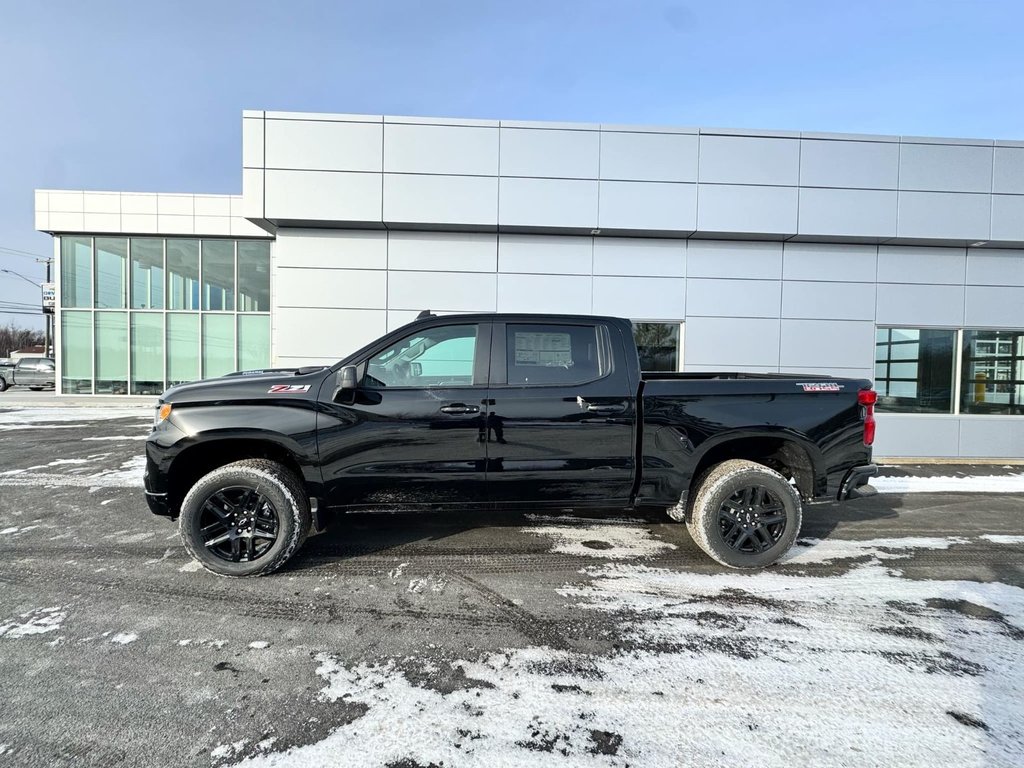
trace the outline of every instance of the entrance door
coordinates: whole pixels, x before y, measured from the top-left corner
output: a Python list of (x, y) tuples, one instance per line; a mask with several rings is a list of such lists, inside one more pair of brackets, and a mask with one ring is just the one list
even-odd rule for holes
[(481, 440), (488, 413), (486, 402), (487, 355), (491, 329), (488, 323), (433, 322), (370, 354), (358, 367), (361, 376), (356, 392), (340, 404), (332, 400), (333, 388), (326, 384), (320, 397), (323, 410), (318, 422), (318, 441), (328, 505), (408, 508), (426, 505), (480, 505), (485, 499), (485, 443)]

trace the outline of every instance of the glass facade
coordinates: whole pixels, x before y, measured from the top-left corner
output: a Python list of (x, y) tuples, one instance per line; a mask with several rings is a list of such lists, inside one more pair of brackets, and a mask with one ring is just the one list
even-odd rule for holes
[(960, 409), (962, 413), (1024, 414), (1024, 330), (964, 330), (962, 334), (961, 351), (962, 356), (960, 394)]
[(875, 383), (878, 394), (878, 410), (883, 411), (921, 413), (953, 413), (953, 406), (956, 330), (889, 328), (878, 328), (876, 334)]
[(60, 338), (63, 393), (157, 395), (170, 385), (235, 371), (268, 367), (270, 355), (270, 242), (223, 239), (96, 237), (61, 237), (61, 289)]
[(879, 396), (878, 410), (894, 412), (961, 414), (1024, 414), (1024, 330), (1015, 330), (878, 328), (876, 332), (875, 386)]

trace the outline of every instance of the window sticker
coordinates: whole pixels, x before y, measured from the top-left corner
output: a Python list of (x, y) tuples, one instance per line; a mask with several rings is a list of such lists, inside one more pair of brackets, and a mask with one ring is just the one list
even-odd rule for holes
[(515, 365), (520, 366), (542, 366), (546, 367), (559, 366), (567, 367), (572, 365), (571, 339), (569, 333), (541, 332), (515, 332)]

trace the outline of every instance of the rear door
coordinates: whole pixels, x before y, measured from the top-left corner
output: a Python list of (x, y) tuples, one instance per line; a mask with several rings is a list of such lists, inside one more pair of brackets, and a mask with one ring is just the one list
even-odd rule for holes
[(373, 352), (358, 365), (360, 377), (356, 392), (337, 403), (329, 382), (321, 389), (318, 441), (328, 506), (414, 507), (425, 505), (480, 505), (485, 499), (486, 444), (481, 438), (487, 415), (487, 366), (490, 338), (490, 323), (460, 322), (424, 326)]
[(488, 475), (487, 484), (489, 500), (503, 506), (550, 506), (619, 504), (628, 502), (634, 477), (634, 433), (636, 402), (617, 339), (618, 331), (601, 322), (517, 322), (495, 323), (492, 332), (491, 374), (485, 430)]

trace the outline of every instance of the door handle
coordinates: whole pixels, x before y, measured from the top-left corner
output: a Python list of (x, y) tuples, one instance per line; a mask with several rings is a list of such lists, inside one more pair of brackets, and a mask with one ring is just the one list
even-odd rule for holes
[(477, 406), (469, 406), (459, 403), (457, 403), (441, 407), (440, 411), (444, 413), (453, 415), (464, 414), (470, 414), (479, 413), (480, 408)]
[(623, 403), (601, 404), (587, 403), (587, 412), (608, 415), (622, 413), (626, 410), (626, 405)]

